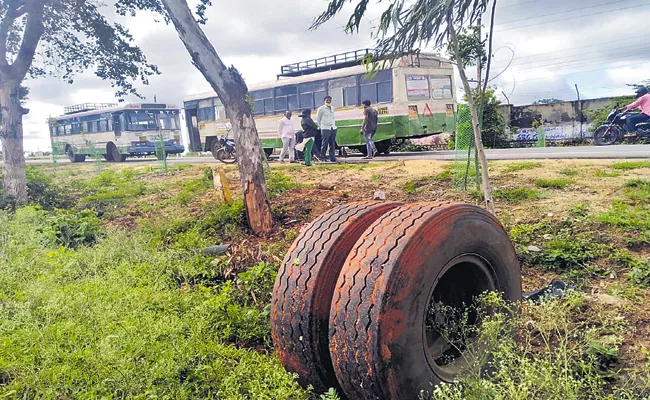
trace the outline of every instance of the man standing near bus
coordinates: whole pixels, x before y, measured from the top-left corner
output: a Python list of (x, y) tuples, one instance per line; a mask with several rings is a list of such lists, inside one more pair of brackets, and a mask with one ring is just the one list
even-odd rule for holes
[(279, 156), (281, 163), (284, 163), (284, 157), (287, 150), (289, 151), (289, 162), (294, 164), (295, 156), (295, 152), (296, 132), (292, 122), (291, 121), (292, 114), (290, 110), (285, 112), (285, 117), (280, 120), (278, 124), (278, 132), (283, 144), (283, 147)]
[(329, 160), (332, 162), (336, 162), (335, 152), (337, 128), (335, 122), (334, 109), (332, 105), (332, 97), (327, 95), (324, 99), (325, 104), (318, 108), (317, 113), (317, 122), (321, 130), (322, 144), (321, 153), (323, 157), (326, 157), (327, 148), (329, 147)]
[(361, 129), (360, 133), (365, 137), (367, 153), (366, 157), (363, 159), (371, 159), (377, 154), (377, 150), (373, 140), (373, 137), (375, 133), (377, 128), (378, 118), (378, 113), (375, 109), (371, 107), (371, 100), (364, 100), (362, 103), (364, 107), (364, 120)]

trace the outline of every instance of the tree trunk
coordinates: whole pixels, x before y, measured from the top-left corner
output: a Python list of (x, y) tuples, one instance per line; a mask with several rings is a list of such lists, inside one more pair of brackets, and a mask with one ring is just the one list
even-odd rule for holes
[(471, 115), (476, 147), (481, 166), (481, 170), (484, 194), (487, 209), (491, 214), (496, 215), (495, 210), (488, 170), (488, 165), (482, 141), (481, 132), (478, 113), (474, 101), (471, 89), (464, 68), (457, 36), (455, 29), (450, 18), (448, 18), (448, 25), (461, 80), (467, 97)]
[(2, 146), (3, 158), (3, 185), (5, 192), (9, 194), (15, 198), (18, 204), (24, 204), (27, 200), (27, 194), (25, 165), (25, 161), (23, 147), (23, 133), (22, 118), (26, 111), (21, 107), (19, 97), (19, 83), (4, 80), (0, 78), (0, 103), (1, 117), (0, 138)]
[(162, 0), (164, 5), (181, 39), (192, 58), (193, 63), (210, 84), (226, 107), (233, 129), (244, 201), (249, 226), (256, 235), (266, 235), (272, 230), (273, 222), (270, 205), (267, 194), (263, 167), (261, 145), (250, 106), (246, 100), (248, 93), (247, 86), (234, 67), (227, 68), (218, 55), (216, 51), (203, 32), (188, 6), (186, 0)]

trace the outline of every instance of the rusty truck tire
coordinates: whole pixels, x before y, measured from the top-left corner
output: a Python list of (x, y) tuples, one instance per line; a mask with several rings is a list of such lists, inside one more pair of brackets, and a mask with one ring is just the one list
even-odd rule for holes
[(350, 250), (366, 229), (382, 215), (402, 204), (394, 202), (368, 202), (348, 203), (337, 207), (320, 216), (305, 228), (294, 241), (279, 270), (274, 287), (271, 311), (271, 323), (273, 344), (280, 359), (287, 370), (298, 374), (300, 384), (306, 387), (311, 384), (316, 390), (326, 390), (331, 387), (337, 387), (337, 382), (330, 359), (328, 338), (331, 301), (339, 273)]
[(363, 234), (352, 250), (339, 276), (330, 313), (330, 351), (335, 372), (341, 387), (349, 399), (378, 399), (395, 400), (418, 399), (422, 389), (431, 392), (433, 385), (454, 380), (459, 362), (449, 363), (449, 345), (441, 336), (426, 329), (425, 322), (430, 301), (453, 306), (470, 303), (476, 295), (488, 290), (502, 292), (505, 299), (520, 300), (522, 295), (520, 267), (512, 244), (499, 222), (487, 212), (475, 206), (444, 203), (417, 203), (403, 206), (383, 215)]

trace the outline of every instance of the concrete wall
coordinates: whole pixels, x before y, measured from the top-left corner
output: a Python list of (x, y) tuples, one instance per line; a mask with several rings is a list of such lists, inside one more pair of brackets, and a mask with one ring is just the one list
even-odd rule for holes
[(516, 128), (516, 132), (511, 136), (514, 141), (537, 140), (537, 133), (533, 125), (533, 121), (541, 121), (547, 139), (567, 139), (592, 136), (590, 121), (585, 118), (584, 110), (595, 110), (611, 106), (618, 98), (600, 98), (586, 100), (565, 102), (550, 104), (527, 105), (523, 106), (502, 105), (500, 109), (507, 124), (507, 129)]

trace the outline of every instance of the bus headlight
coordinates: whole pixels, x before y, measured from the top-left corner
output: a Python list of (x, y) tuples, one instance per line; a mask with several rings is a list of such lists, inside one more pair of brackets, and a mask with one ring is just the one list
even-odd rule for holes
[(140, 136), (139, 139), (141, 141), (147, 141), (147, 137), (145, 136)]
[(176, 141), (180, 141), (180, 135), (174, 135), (174, 140)]

